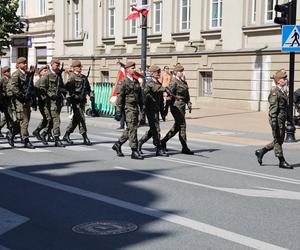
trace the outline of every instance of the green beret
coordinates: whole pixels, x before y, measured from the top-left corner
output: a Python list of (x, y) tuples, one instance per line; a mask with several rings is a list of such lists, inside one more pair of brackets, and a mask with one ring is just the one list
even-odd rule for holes
[(136, 65), (135, 62), (131, 61), (130, 61), (126, 63), (125, 68), (129, 68), (135, 66)]
[(82, 66), (81, 61), (77, 60), (73, 60), (71, 66), (74, 67), (81, 67)]
[(174, 69), (174, 72), (180, 72), (184, 71), (184, 67), (181, 65), (176, 65)]
[(52, 59), (50, 63), (51, 65), (54, 64), (60, 64), (60, 61), (57, 59)]
[(155, 65), (152, 65), (149, 69), (150, 72), (156, 72), (161, 70), (159, 66)]
[(16, 64), (25, 63), (27, 62), (27, 59), (24, 57), (19, 57), (18, 59), (17, 57)]
[(3, 74), (4, 73), (5, 73), (10, 71), (10, 67), (6, 66), (4, 66), (4, 68), (3, 66), (1, 70)]

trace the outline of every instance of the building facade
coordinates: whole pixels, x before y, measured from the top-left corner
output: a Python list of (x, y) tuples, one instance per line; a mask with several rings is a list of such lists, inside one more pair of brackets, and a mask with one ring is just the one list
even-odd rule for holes
[[(166, 64), (172, 68), (178, 61), (185, 67), (187, 79), (194, 107), (200, 107), (204, 105), (219, 105), (248, 110), (265, 110), (267, 106), (267, 98), (272, 82), (269, 77), (277, 70), (284, 67), (288, 70), (289, 54), (281, 52), (281, 27), (273, 22), (275, 14), (273, 10), (277, 0), (147, 0), (151, 7), (147, 17), (148, 34), (147, 55), (147, 64), (156, 64), (162, 67)], [(92, 68), (92, 81), (115, 81), (118, 70), (117, 61), (135, 60), (139, 66), (141, 59), (141, 19), (126, 21), (126, 17), (131, 13), (131, 7), (142, 5), (140, 0), (54, 0), (55, 26), (55, 39), (53, 55), (69, 64), (73, 58), (82, 60), (85, 71), (90, 64)], [(296, 55), (295, 88), (299, 87), (299, 59)], [(288, 2), (286, 0), (278, 0), (279, 4)], [(300, 8), (298, 3), (297, 14)]]
[[(15, 68), (16, 59), (21, 56), (27, 58), (29, 65), (36, 65), (39, 67), (46, 64), (52, 59), (54, 47), (54, 39), (55, 35), (54, 28), (54, 5), (52, 0), (19, 0), (19, 8), (17, 13), (20, 17), (26, 21), (24, 29), (24, 33), (11, 36), (12, 44), (11, 49), (9, 54), (8, 52), (7, 59), (12, 69), (13, 72)], [(2, 61), (6, 59), (3, 57)]]

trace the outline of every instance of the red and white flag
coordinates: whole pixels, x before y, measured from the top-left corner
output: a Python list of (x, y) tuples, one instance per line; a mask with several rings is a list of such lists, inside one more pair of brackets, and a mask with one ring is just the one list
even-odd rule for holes
[(120, 66), (118, 74), (115, 85), (112, 92), (111, 96), (109, 100), (112, 104), (115, 104), (117, 97), (117, 87), (120, 80), (126, 76), (126, 71), (124, 65), (125, 64), (119, 63)]
[(132, 7), (131, 10), (132, 11), (134, 12), (130, 14), (126, 19), (127, 20), (134, 20), (138, 18), (139, 18), (140, 14), (144, 16), (147, 16), (150, 8), (150, 4), (146, 4), (148, 5), (141, 5), (136, 7)]

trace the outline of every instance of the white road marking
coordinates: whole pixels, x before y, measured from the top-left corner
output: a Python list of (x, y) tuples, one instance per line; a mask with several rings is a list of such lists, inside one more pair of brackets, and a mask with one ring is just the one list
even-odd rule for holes
[(38, 184), (67, 192), (99, 201), (115, 206), (119, 207), (163, 220), (195, 230), (200, 232), (209, 234), (230, 241), (249, 247), (256, 249), (273, 250), (281, 250), (286, 249), (279, 246), (275, 245), (262, 241), (249, 237), (220, 228), (184, 217), (173, 214), (168, 213), (155, 209), (141, 206), (137, 204), (132, 203), (122, 200), (89, 191), (55, 182), (40, 178), (13, 171), (0, 167), (0, 173), (1, 173)]
[(24, 223), (28, 221), (30, 219), (28, 218), (14, 213), (10, 211), (0, 207), (0, 235), (1, 235)]
[(33, 149), (23, 148), (15, 148), (16, 150), (30, 153), (47, 153), (51, 152), (51, 151), (47, 149), (37, 148)]
[(79, 146), (75, 145), (73, 146), (68, 146), (64, 149), (71, 151), (79, 152), (90, 151), (94, 151), (97, 149), (90, 147), (92, 146)]
[(172, 162), (201, 167), (203, 168), (212, 169), (219, 171), (227, 172), (242, 175), (250, 176), (265, 179), (273, 180), (281, 182), (293, 184), (300, 185), (300, 180), (296, 179), (283, 177), (272, 175), (265, 174), (252, 171), (249, 171), (232, 168), (219, 165), (210, 164), (192, 161), (177, 158), (169, 157), (162, 157), (158, 158), (154, 158), (152, 159), (167, 161)]
[(249, 189), (229, 188), (212, 186), (195, 182), (167, 176), (163, 175), (149, 173), (145, 171), (142, 171), (123, 167), (119, 167), (117, 166), (113, 168), (119, 169), (150, 176), (177, 182), (195, 186), (211, 189), (219, 191), (225, 192), (242, 195), (242, 196), (257, 197), (272, 198), (283, 199), (300, 200), (300, 193), (298, 192), (284, 190), (261, 187), (254, 187), (259, 189)]

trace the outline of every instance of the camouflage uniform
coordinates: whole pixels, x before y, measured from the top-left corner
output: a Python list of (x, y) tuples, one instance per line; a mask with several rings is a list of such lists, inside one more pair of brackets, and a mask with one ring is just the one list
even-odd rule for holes
[(285, 131), (286, 128), (285, 125), (287, 119), (288, 111), (288, 98), (287, 94), (284, 90), (284, 86), (286, 83), (287, 77), (286, 70), (282, 69), (277, 71), (275, 75), (271, 78), (275, 80), (277, 86), (272, 88), (269, 95), (268, 99), (269, 105), (269, 121), (272, 129), (273, 141), (265, 146), (264, 148), (256, 150), (255, 154), (260, 165), (262, 165), (262, 161), (264, 154), (269, 151), (274, 149), (275, 155), (279, 160), (279, 167), (282, 168), (292, 169), (293, 167), (286, 162), (283, 155), (282, 145), (284, 141)]
[(179, 131), (179, 139), (182, 145), (182, 153), (193, 154), (193, 152), (189, 150), (188, 145), (187, 147), (186, 128), (185, 112), (186, 105), (190, 103), (189, 87), (186, 82), (175, 77), (173, 77), (170, 83), (170, 89), (174, 96), (171, 102), (170, 109), (175, 121), (174, 125), (161, 141), (161, 146), (162, 144), (163, 149), (166, 149), (166, 142), (174, 136)]
[[(87, 129), (85, 119), (85, 112), (86, 98), (86, 94), (90, 95), (91, 92), (90, 85), (85, 75), (81, 74), (70, 73), (69, 79), (66, 85), (66, 89), (68, 93), (72, 107), (73, 111), (73, 116), (71, 121), (69, 125), (66, 130), (66, 133), (63, 139), (64, 140), (70, 143), (74, 143), (70, 140), (69, 135), (74, 132), (75, 128), (79, 125), (79, 133), (83, 136), (84, 140), (84, 144), (91, 145), (91, 143), (87, 137)], [(85, 80), (87, 80), (87, 85), (85, 86), (85, 90), (83, 90), (84, 86)], [(82, 96), (82, 92), (84, 92), (84, 96)]]
[(163, 94), (166, 90), (159, 81), (154, 81), (151, 77), (151, 80), (147, 82), (144, 88), (146, 114), (150, 128), (138, 142), (138, 148), (141, 154), (141, 149), (143, 143), (147, 142), (153, 136), (153, 143), (157, 148), (156, 155), (165, 155), (165, 153), (161, 151), (160, 137), (159, 114), (163, 108)]
[[(59, 77), (56, 73), (49, 69), (47, 73), (40, 79), (40, 95), (41, 95), (45, 98), (48, 108), (50, 112), (52, 123), (47, 123), (47, 125), (43, 130), (42, 134), (41, 135), (43, 139), (43, 141), (45, 141), (45, 137), (51, 130), (51, 125), (53, 128), (53, 134), (55, 141), (55, 145), (58, 146), (63, 146), (60, 141), (59, 137), (61, 133), (60, 132), (60, 114), (62, 106), (63, 97), (61, 95), (57, 97), (57, 84), (59, 84)], [(62, 86), (60, 87), (62, 92), (64, 91)]]

